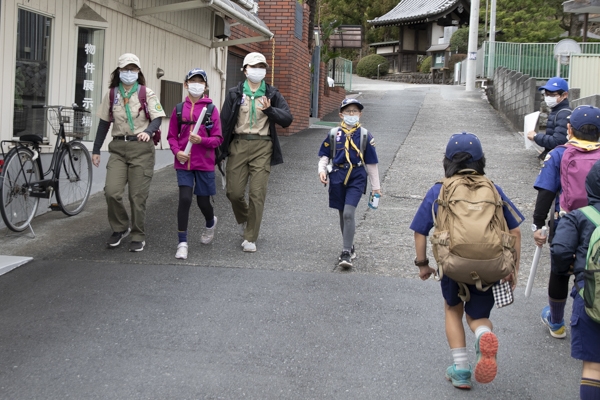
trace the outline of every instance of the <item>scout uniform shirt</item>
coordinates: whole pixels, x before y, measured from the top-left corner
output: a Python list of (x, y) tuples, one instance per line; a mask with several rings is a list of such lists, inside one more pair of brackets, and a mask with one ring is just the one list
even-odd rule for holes
[[(113, 104), (113, 114), (114, 122), (112, 125), (112, 136), (125, 136), (136, 135), (143, 132), (148, 126), (150, 122), (147, 119), (138, 97), (139, 93), (133, 93), (129, 99), (129, 105), (134, 124), (134, 132), (132, 132), (128, 122), (124, 102), (118, 87), (114, 89), (115, 99), (109, 99), (110, 91), (104, 96), (100, 109), (97, 114), (99, 118), (106, 121), (110, 121), (109, 105), (112, 100)], [(158, 117), (165, 117), (166, 115), (155, 93), (150, 89), (146, 87), (146, 97), (148, 105), (148, 109), (152, 120)]]
[(250, 116), (250, 107), (251, 99), (245, 94), (243, 94), (236, 123), (234, 130), (235, 134), (257, 134), (263, 136), (269, 135), (269, 120), (267, 116), (263, 111), (258, 109), (261, 105), (259, 99), (255, 99), (256, 113), (256, 121), (253, 121), (252, 128), (250, 128), (249, 120)]

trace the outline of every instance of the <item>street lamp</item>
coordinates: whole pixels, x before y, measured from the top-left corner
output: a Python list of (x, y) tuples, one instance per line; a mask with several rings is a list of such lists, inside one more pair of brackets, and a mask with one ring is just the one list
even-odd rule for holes
[(386, 64), (384, 63), (380, 63), (379, 65), (378, 63), (377, 70), (377, 78), (379, 81), (379, 69), (381, 65)]

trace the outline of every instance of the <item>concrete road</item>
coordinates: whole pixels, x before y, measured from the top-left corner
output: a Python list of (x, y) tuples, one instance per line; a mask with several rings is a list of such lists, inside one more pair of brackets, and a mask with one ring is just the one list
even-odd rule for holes
[[(540, 168), (533, 153), (524, 149), (522, 140), (478, 93), (465, 93), (464, 87), (412, 85), (376, 82), (353, 77), (353, 86), (365, 108), (363, 123), (376, 137), (384, 195), (378, 210), (368, 210), (365, 198), (359, 206), (356, 245), (359, 256), (352, 271), (343, 273), (334, 267), (342, 246), (336, 211), (327, 208), (327, 192), (316, 176), (317, 151), (329, 128), (322, 126), (281, 138), (285, 163), (272, 169), (265, 215), (256, 254), (244, 254), (229, 204), (220, 187), (214, 201), (219, 223), (215, 242), (207, 247), (199, 244), (202, 216), (196, 208), (191, 213), (189, 258), (185, 261), (175, 260), (177, 191), (175, 175), (170, 167), (155, 173), (148, 208), (148, 245), (143, 253), (128, 253), (125, 246), (108, 251), (103, 243), (110, 234), (103, 195), (95, 195), (81, 215), (70, 218), (52, 212), (34, 219), (35, 237), (1, 231), (0, 254), (30, 256), (35, 260), (0, 277), (0, 398), (13, 399), (276, 399), (440, 399), (444, 398), (507, 399), (578, 398), (580, 364), (570, 357), (569, 340), (552, 339), (540, 322), (539, 313), (546, 301), (545, 283), (548, 272), (547, 248), (531, 298), (522, 296), (534, 249), (529, 229), (536, 194), (531, 185)], [(452, 360), (444, 334), (443, 303), (437, 281), (418, 281), (409, 224), (427, 188), (443, 176), (442, 156), (450, 134), (466, 130), (479, 134), (487, 157), (487, 174), (499, 184), (528, 218), (523, 225), (523, 258), (515, 304), (491, 313), (500, 342), (498, 378), (488, 385), (475, 384), (470, 393), (454, 389), (443, 377)], [(475, 363), (473, 334), (467, 336), (470, 362)], [(336, 121), (335, 112), (325, 120)]]

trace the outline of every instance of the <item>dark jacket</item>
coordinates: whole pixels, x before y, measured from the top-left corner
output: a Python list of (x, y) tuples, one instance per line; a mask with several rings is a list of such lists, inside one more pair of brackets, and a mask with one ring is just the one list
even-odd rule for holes
[[(551, 252), (553, 272), (563, 275), (567, 274), (571, 265), (574, 265), (574, 272), (576, 276), (576, 280), (581, 280), (586, 263), (586, 258), (589, 245), (589, 241), (596, 226), (579, 210), (574, 210), (563, 217), (558, 225), (551, 247)], [(591, 169), (586, 179), (586, 188), (589, 204), (600, 211), (600, 160)]]
[[(265, 96), (271, 101), (271, 107), (262, 111), (269, 118), (269, 131), (273, 145), (273, 152), (271, 160), (271, 165), (275, 165), (283, 163), (282, 153), (276, 130), (275, 124), (278, 124), (284, 128), (288, 127), (293, 121), (293, 117), (286, 101), (277, 88), (266, 84), (266, 92)], [(229, 89), (220, 114), (222, 128), (222, 132), (224, 140), (220, 147), (221, 155), (218, 161), (228, 157), (230, 144), (234, 138), (234, 129), (237, 121), (239, 109), (243, 93), (243, 82), (241, 82), (235, 87)]]
[[(551, 111), (548, 117), (547, 125), (545, 134), (537, 134), (534, 138), (535, 143), (549, 151), (560, 145), (561, 145), (567, 142), (567, 126), (568, 120), (567, 118), (571, 113), (570, 105), (567, 97), (554, 107)], [(563, 110), (569, 110), (567, 111), (561, 111)]]

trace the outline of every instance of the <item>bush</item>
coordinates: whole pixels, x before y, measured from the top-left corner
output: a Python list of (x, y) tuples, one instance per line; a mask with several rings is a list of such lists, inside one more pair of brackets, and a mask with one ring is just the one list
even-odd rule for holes
[(389, 64), (387, 60), (383, 56), (374, 54), (362, 58), (358, 63), (356, 69), (358, 76), (365, 77), (370, 77), (377, 76), (378, 68), (379, 64), (379, 75), (382, 76), (387, 74), (389, 68)]
[(422, 62), (419, 71), (422, 73), (429, 73), (432, 65), (432, 58), (433, 57), (429, 56), (422, 60)]

